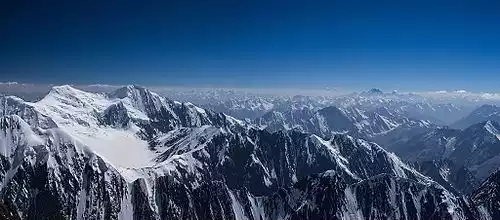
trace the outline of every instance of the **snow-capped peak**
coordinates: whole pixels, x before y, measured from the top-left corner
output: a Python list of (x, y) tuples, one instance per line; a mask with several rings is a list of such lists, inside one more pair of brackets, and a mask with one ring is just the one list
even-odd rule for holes
[(49, 93), (51, 92), (60, 93), (70, 92), (71, 93), (76, 93), (81, 92), (81, 91), (75, 88), (70, 85), (66, 84), (66, 85), (53, 86)]
[(384, 94), (381, 90), (376, 88), (373, 88), (367, 91), (362, 93), (362, 94), (369, 95), (382, 95)]
[(122, 98), (137, 96), (141, 94), (145, 94), (152, 93), (152, 92), (145, 88), (137, 85), (128, 85), (123, 87), (122, 87), (110, 93), (109, 95), (111, 98), (115, 98), (124, 99)]
[(106, 99), (104, 95), (95, 93), (87, 92), (77, 89), (69, 85), (64, 85), (62, 86), (54, 86), (47, 95), (41, 100), (37, 103), (42, 103), (50, 106), (50, 105), (59, 103), (70, 106), (74, 108), (94, 108), (98, 110), (103, 110), (109, 103)]
[(163, 106), (166, 110), (170, 110), (167, 103), (167, 99), (145, 88), (135, 85), (127, 85), (129, 86), (122, 87), (111, 93), (107, 96), (112, 100), (117, 100), (122, 101), (124, 105), (132, 115), (130, 115), (134, 118), (138, 118), (146, 120), (153, 114), (159, 111)]

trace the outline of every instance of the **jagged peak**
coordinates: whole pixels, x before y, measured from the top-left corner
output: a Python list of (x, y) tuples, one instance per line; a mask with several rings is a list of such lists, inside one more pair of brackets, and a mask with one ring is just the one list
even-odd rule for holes
[(381, 92), (383, 91), (377, 88), (373, 88), (369, 90), (363, 93), (366, 93), (364, 94), (375, 95), (381, 95), (385, 93)]
[(486, 121), (481, 122), (471, 126), (469, 127), (482, 127), (487, 128), (485, 127), (495, 128), (499, 128), (500, 126), (500, 124), (498, 122), (490, 120), (486, 120)]
[(485, 121), (472, 125), (464, 130), (464, 132), (472, 134), (473, 133), (478, 131), (482, 131), (490, 133), (494, 135), (500, 135), (500, 124), (497, 123), (499, 122), (489, 120), (487, 121)]
[(108, 102), (103, 94), (99, 93), (95, 93), (83, 91), (75, 88), (69, 85), (63, 85), (61, 86), (54, 86), (46, 96), (42, 99), (35, 103), (39, 106), (45, 106), (45, 107), (57, 105), (72, 106), (72, 108), (79, 108), (86, 107), (84, 108), (91, 107), (100, 110), (104, 107), (108, 105)]
[(152, 92), (146, 88), (138, 85), (133, 84), (135, 85), (129, 85), (119, 88), (116, 90), (108, 94), (110, 98), (117, 98), (121, 99), (137, 95), (137, 94), (144, 95), (144, 94), (157, 95), (156, 93)]
[(73, 100), (75, 99), (91, 101), (93, 99), (97, 97), (101, 97), (101, 95), (97, 93), (87, 92), (76, 88), (70, 85), (62, 85), (58, 86), (53, 86), (49, 92), (44, 98), (44, 99), (52, 97), (60, 97), (58, 98), (64, 97), (64, 100), (68, 98)]
[(498, 135), (500, 134), (499, 129), (500, 131), (500, 127), (498, 123), (494, 121), (489, 120), (485, 122), (484, 123), (484, 128), (489, 131), (489, 132), (493, 134)]
[(27, 103), (24, 100), (16, 96), (4, 95), (0, 95), (0, 106), (7, 107), (4, 105), (13, 105), (17, 106), (20, 105), (24, 105)]
[(4, 128), (7, 127), (13, 128), (16, 127), (20, 127), (24, 126), (29, 127), (18, 115), (5, 115), (1, 117), (0, 118), (0, 127)]
[(13, 153), (17, 151), (18, 147), (23, 146), (33, 146), (42, 144), (43, 142), (39, 136), (35, 134), (28, 124), (22, 118), (17, 115), (7, 115), (0, 117), (0, 130), (4, 131), (0, 133), (1, 139), (3, 139), (2, 143), (0, 143), (0, 155), (7, 157), (11, 157)]

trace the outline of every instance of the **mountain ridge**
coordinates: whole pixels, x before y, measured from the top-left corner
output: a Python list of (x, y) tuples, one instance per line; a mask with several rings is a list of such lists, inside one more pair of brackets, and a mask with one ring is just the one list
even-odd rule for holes
[[(23, 219), (58, 217), (66, 219), (296, 219), (316, 219), (329, 213), (336, 218), (351, 216), (380, 219), (389, 216), (415, 219), (440, 218), (473, 219), (479, 213), (464, 200), (401, 161), (398, 157), (374, 143), (342, 134), (336, 134), (326, 140), (316, 135), (293, 130), (271, 133), (246, 124), (229, 116), (196, 107), (191, 104), (171, 101), (151, 93), (141, 95), (140, 90), (132, 100), (120, 93), (121, 99), (110, 98), (103, 94), (86, 93), (67, 86), (58, 87), (38, 103), (25, 103), (29, 114), (12, 115), (20, 112), (9, 104), (4, 104), (2, 128), (8, 136), (0, 136), (10, 146), (25, 150), (2, 150), (9, 153), (0, 155), (0, 175), (3, 179), (0, 195), (3, 201), (13, 205)], [(126, 150), (127, 154), (140, 159), (150, 159), (149, 164), (127, 166), (109, 156)], [(57, 126), (41, 128), (39, 120), (46, 118), (52, 119)], [(410, 205), (405, 205), (389, 198), (410, 191), (401, 198)], [(371, 204), (379, 210), (378, 214), (369, 211), (367, 204)], [(132, 150), (134, 146), (149, 154), (143, 156)], [(382, 194), (376, 195), (370, 193), (372, 185)], [(112, 137), (128, 138), (126, 142), (118, 142)], [(41, 140), (32, 144), (23, 144), (32, 139)], [(104, 150), (110, 149), (117, 150), (108, 155)], [(102, 124), (104, 114), (107, 122)], [(408, 212), (405, 207), (414, 207)], [(136, 147), (134, 141), (140, 142)]]

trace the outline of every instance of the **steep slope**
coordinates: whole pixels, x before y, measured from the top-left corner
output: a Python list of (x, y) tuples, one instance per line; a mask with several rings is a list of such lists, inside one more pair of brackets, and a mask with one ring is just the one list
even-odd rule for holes
[(122, 210), (121, 201), (126, 195), (125, 181), (116, 170), (90, 151), (83, 145), (58, 128), (52, 128), (45, 130), (33, 130), (26, 122), (16, 115), (0, 117), (1, 141), (1, 152), (0, 159), (2, 163), (0, 174), (2, 181), (0, 192), (3, 202), (11, 205), (23, 219), (72, 218), (101, 219), (99, 218), (118, 219)]
[(57, 127), (56, 123), (49, 117), (39, 112), (30, 104), (25, 102), (21, 99), (13, 96), (0, 96), (0, 115), (17, 115), (21, 117), (29, 123), (33, 125), (44, 129)]
[(462, 194), (469, 195), (479, 186), (480, 182), (469, 169), (464, 166), (460, 166), (456, 165), (453, 161), (446, 159), (441, 160), (423, 161), (417, 161), (412, 164), (414, 168), (424, 175), (428, 176), (448, 190), (456, 194)]
[[(470, 188), (479, 181), (483, 181), (488, 175), (500, 166), (500, 126), (497, 122), (487, 121), (470, 126), (463, 130), (444, 128), (421, 134), (407, 140), (388, 147), (389, 150), (394, 152), (405, 160), (420, 163), (429, 163), (434, 160), (440, 163), (444, 162), (449, 165), (450, 176), (463, 175), (469, 172), (473, 174), (473, 178), (469, 178), (464, 181), (472, 183), (468, 186), (455, 182), (462, 180), (456, 179), (450, 183), (453, 185), (463, 185), (462, 192), (470, 192)], [(431, 172), (439, 172), (437, 169)]]
[(326, 173), (297, 184), (299, 199), (295, 200), (298, 205), (292, 206), (293, 212), (291, 219), (473, 219), (480, 215), (470, 206), (469, 202), (459, 197), (454, 196), (437, 184), (425, 184), (385, 174), (378, 175), (368, 179), (352, 184), (347, 183), (334, 174)]
[(316, 134), (322, 137), (329, 137), (336, 133), (346, 133), (357, 134), (358, 129), (354, 125), (352, 121), (339, 109), (333, 106), (323, 108), (317, 111), (313, 111), (312, 109), (308, 108), (286, 110), (280, 111), (274, 110), (267, 113), (263, 116), (255, 120), (256, 125), (261, 128), (273, 132), (284, 130), (289, 130), (293, 129), (305, 132)]
[[(8, 204), (12, 204), (22, 219), (66, 218), (71, 219), (132, 219), (136, 196), (129, 183), (127, 173), (128, 167), (140, 167), (152, 165), (155, 153), (150, 150), (149, 142), (142, 138), (169, 131), (163, 127), (157, 127), (154, 123), (160, 120), (169, 120), (171, 126), (166, 128), (171, 129), (182, 126), (197, 126), (207, 122), (237, 129), (241, 122), (230, 117), (200, 109), (188, 103), (167, 102), (162, 98), (146, 90), (133, 86), (129, 86), (110, 95), (87, 93), (68, 86), (53, 87), (45, 98), (36, 103), (28, 103), (13, 97), (3, 97), (1, 127), (5, 130), (1, 138), (2, 166), (2, 200)], [(163, 114), (169, 106), (173, 106), (171, 114)], [(165, 119), (158, 116), (170, 117)], [(140, 153), (147, 153), (145, 157)], [(114, 94), (124, 95), (119, 97)]]
[(273, 111), (268, 112), (261, 117), (257, 118), (253, 123), (260, 128), (265, 129), (272, 132), (283, 130), (289, 130), (294, 129), (302, 131), (308, 131), (312, 125), (309, 119), (314, 115), (314, 111), (308, 108), (301, 109), (293, 109), (285, 111), (271, 110)]
[(452, 124), (451, 127), (460, 129), (464, 129), (475, 124), (486, 121), (491, 121), (500, 122), (500, 107), (499, 107), (495, 105), (486, 105), (486, 104), (477, 108), (468, 115)]
[(10, 206), (10, 204), (0, 203), (0, 219), (9, 220), (20, 220), (20, 218), (16, 212), (13, 207)]
[[(161, 166), (136, 170), (137, 181), (150, 178), (152, 172), (157, 180), (146, 182), (147, 188), (156, 189), (153, 194), (161, 194), (161, 200), (150, 201), (157, 207), (191, 207), (187, 209), (178, 209), (158, 210), (161, 218), (174, 219), (202, 217), (204, 219), (221, 218), (254, 219), (329, 219), (342, 216), (349, 218), (380, 219), (405, 216), (409, 219), (427, 219), (431, 217), (464, 219), (476, 217), (474, 209), (463, 200), (401, 162), (398, 158), (382, 149), (378, 145), (343, 135), (335, 135), (331, 140), (326, 141), (314, 135), (308, 135), (293, 131), (272, 133), (256, 130), (249, 130), (246, 134), (228, 132), (207, 127), (195, 132), (181, 131), (158, 140), (166, 149), (159, 159)], [(407, 203), (399, 203), (392, 196), (404, 192), (410, 192), (402, 197), (414, 206), (411, 212), (406, 210)], [(376, 203), (381, 206), (379, 213), (367, 211)], [(203, 210), (197, 207), (198, 202), (204, 202), (210, 206)], [(386, 199), (380, 199), (380, 195), (371, 193), (385, 191)], [(235, 216), (221, 214), (232, 209)], [(202, 133), (209, 134), (207, 139), (199, 140)], [(379, 184), (378, 189), (365, 189), (374, 184)], [(211, 198), (206, 194), (208, 189), (212, 190)], [(169, 183), (167, 179), (173, 179), (176, 184)], [(217, 210), (216, 212), (205, 212), (206, 209)], [(390, 207), (395, 207), (401, 211), (396, 212)], [(191, 198), (186, 204), (185, 197)], [(230, 203), (223, 203), (229, 199)]]
[(389, 150), (394, 152), (403, 159), (410, 161), (425, 161), (440, 160), (449, 157), (454, 150), (457, 141), (457, 137), (461, 136), (462, 132), (459, 130), (447, 128), (439, 128), (431, 131), (418, 134), (405, 141), (398, 142), (386, 147)]
[(489, 219), (499, 219), (500, 217), (500, 171), (497, 170), (491, 174), (473, 194), (472, 199), (477, 206), (479, 206), (479, 210), (481, 211), (481, 214)]

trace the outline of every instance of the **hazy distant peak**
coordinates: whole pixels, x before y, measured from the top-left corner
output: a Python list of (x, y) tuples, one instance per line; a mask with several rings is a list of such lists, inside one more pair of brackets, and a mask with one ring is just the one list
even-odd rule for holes
[(383, 91), (377, 88), (373, 88), (365, 92), (362, 93), (369, 95), (381, 95), (385, 93), (381, 92)]

